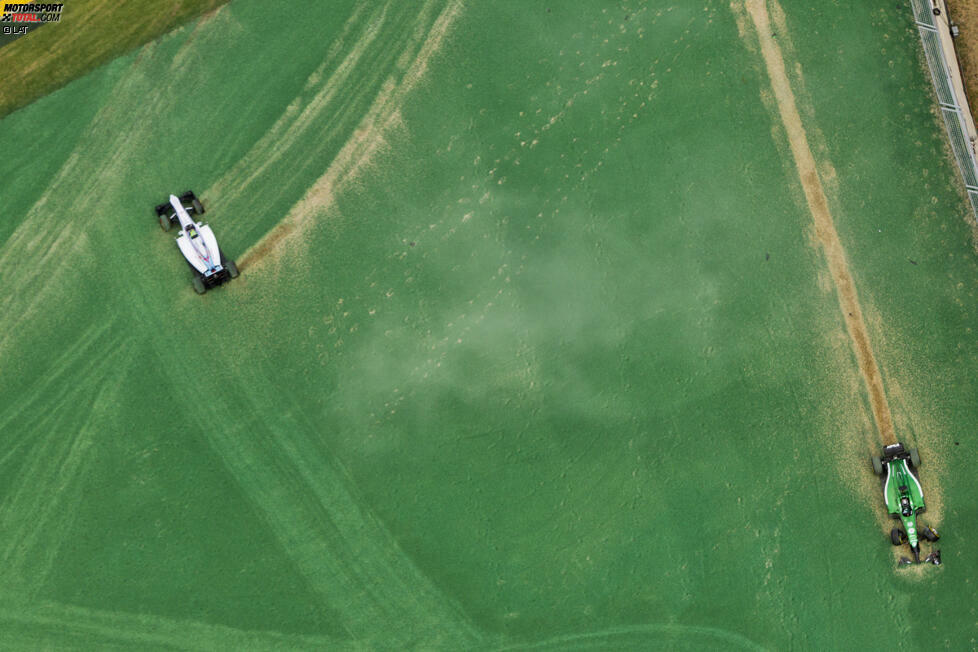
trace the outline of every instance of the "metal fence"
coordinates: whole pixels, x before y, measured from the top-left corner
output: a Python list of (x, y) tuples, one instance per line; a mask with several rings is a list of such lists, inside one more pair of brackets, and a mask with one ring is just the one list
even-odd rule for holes
[[(928, 0), (911, 0), (911, 4), (936, 92), (951, 146), (961, 172), (975, 216), (978, 221), (978, 163), (976, 159), (975, 144), (969, 135), (974, 130), (969, 128), (969, 124), (973, 124), (967, 100), (963, 93), (957, 61), (952, 45), (949, 49), (950, 34), (946, 9), (942, 1)], [(940, 30), (948, 30), (944, 35)]]

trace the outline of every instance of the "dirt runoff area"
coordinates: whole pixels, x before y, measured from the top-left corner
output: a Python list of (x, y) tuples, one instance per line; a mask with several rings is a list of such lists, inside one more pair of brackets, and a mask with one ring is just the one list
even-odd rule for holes
[(976, 102), (978, 102), (978, 4), (971, 0), (947, 0), (948, 11), (952, 20), (959, 26), (960, 34), (955, 40), (955, 45), (970, 106), (977, 122)]

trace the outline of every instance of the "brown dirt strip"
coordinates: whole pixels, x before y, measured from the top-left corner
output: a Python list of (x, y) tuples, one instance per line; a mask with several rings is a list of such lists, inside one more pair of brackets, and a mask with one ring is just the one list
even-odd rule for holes
[(947, 0), (948, 9), (952, 20), (960, 26), (960, 35), (955, 41), (955, 45), (969, 102), (976, 120), (978, 121), (978, 64), (978, 4), (973, 0)]
[(237, 260), (240, 271), (246, 269), (264, 258), (278, 247), (280, 243), (293, 233), (296, 229), (295, 225), (291, 223), (282, 223), (271, 231)]
[[(808, 206), (814, 220), (816, 238), (823, 249), (836, 290), (847, 329), (870, 400), (876, 427), (882, 442), (887, 444), (896, 442), (892, 416), (888, 404), (880, 371), (874, 356), (868, 332), (865, 325), (854, 281), (848, 265), (844, 249), (840, 241), (805, 130), (788, 77), (782, 52), (772, 33), (768, 8), (764, 0), (746, 0), (746, 8), (753, 22), (780, 116), (787, 135), (793, 158), (801, 181)], [(780, 6), (774, 10), (781, 14)]]

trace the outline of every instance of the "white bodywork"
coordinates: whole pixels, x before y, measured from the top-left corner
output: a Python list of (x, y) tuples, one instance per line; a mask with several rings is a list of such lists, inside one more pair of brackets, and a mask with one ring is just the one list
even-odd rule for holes
[(182, 204), (177, 196), (170, 194), (169, 201), (180, 223), (180, 232), (176, 240), (178, 246), (181, 252), (190, 264), (204, 276), (209, 276), (214, 273), (222, 270), (219, 250), (216, 239), (209, 225), (194, 221)]

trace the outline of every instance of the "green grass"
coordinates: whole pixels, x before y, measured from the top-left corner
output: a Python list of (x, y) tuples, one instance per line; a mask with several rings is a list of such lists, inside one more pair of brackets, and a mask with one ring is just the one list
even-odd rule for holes
[[(540, 3), (385, 5), (334, 4), (308, 8), (308, 20), (275, 25), (260, 2), (240, 1), (117, 59), (0, 122), (0, 322), (0, 626), (18, 646), (551, 648), (774, 649), (964, 646), (975, 636), (971, 521), (974, 412), (975, 259), (953, 165), (947, 157), (908, 8), (848, 8), (846, 15), (785, 1), (795, 90), (817, 157), (838, 171), (829, 198), (858, 288), (898, 429), (922, 448), (925, 485), (942, 504), (945, 567), (899, 572), (881, 524), (882, 500), (867, 460), (876, 434), (836, 299), (777, 117), (762, 99), (769, 85), (762, 61), (725, 1), (684, 7), (656, 1), (568, 8)], [(199, 192), (223, 249), (242, 263), (241, 278), (199, 298), (171, 240), (157, 229), (151, 206), (190, 187)]]
[(60, 22), (43, 24), (46, 29), (35, 29), (11, 42), (1, 41), (0, 58), (0, 118), (59, 88), (95, 68), (154, 39), (172, 29), (224, 4), (228, 0), (129, 0), (125, 2), (113, 2), (105, 0), (75, 0), (65, 3)]

